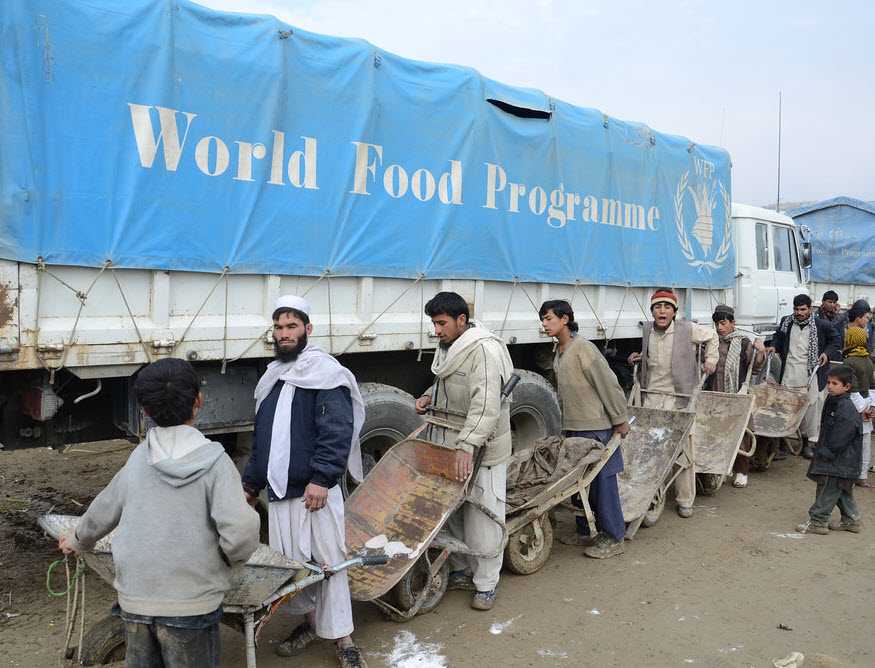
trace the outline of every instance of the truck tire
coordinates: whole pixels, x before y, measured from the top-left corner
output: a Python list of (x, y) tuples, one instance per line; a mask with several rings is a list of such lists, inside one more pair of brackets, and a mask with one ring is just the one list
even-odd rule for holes
[(513, 392), (510, 410), (514, 452), (530, 447), (536, 439), (559, 434), (561, 430), (561, 414), (557, 395), (549, 383), (540, 375), (531, 371), (517, 369), (513, 372), (520, 376), (520, 380)]
[(84, 636), (82, 643), (82, 666), (93, 666), (106, 665), (125, 660), (125, 628), (123, 620), (119, 616), (109, 615), (95, 622)]
[(359, 385), (365, 409), (365, 421), (360, 435), (364, 476), (368, 473), (391, 446), (407, 437), (411, 433), (421, 426), (422, 418), (415, 411), (414, 397), (408, 393), (389, 385), (367, 382)]

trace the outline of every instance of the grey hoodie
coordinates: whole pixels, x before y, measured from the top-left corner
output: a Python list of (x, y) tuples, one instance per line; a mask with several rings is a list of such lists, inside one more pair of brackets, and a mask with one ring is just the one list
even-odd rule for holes
[(190, 616), (211, 613), (219, 607), (230, 584), (231, 566), (244, 563), (259, 545), (259, 516), (245, 501), (239, 474), (220, 444), (208, 440), (192, 426), (181, 426), (151, 429), (107, 487), (96, 497), (79, 523), (71, 541), (77, 551), (90, 551), (98, 540), (117, 527), (112, 542), (116, 587), (120, 607), (127, 613), (150, 616)]

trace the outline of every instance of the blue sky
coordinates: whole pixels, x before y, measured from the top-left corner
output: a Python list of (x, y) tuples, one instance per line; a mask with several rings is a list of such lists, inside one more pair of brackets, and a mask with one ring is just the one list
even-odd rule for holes
[(558, 0), (443, 0), (439, 2), (372, 0), (197, 0), (202, 4), (222, 10), (272, 14), (289, 23), (316, 32), (364, 39), (407, 58), (472, 66), (487, 76), (514, 85), (533, 87), (573, 104), (597, 108), (611, 116), (642, 122), (653, 128), (728, 149), (733, 159), (733, 200), (760, 205), (775, 202), (776, 190), (778, 90), (783, 92), (781, 201), (805, 201), (844, 195), (875, 201), (875, 3), (850, 1), (823, 2), (682, 0), (677, 2)]

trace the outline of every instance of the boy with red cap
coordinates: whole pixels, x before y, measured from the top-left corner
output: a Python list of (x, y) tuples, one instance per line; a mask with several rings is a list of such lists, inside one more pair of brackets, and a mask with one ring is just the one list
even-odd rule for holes
[[(707, 376), (715, 372), (719, 357), (717, 333), (714, 329), (697, 324), (685, 319), (676, 319), (678, 300), (672, 289), (662, 288), (655, 291), (651, 298), (651, 312), (654, 320), (644, 324), (642, 335), (642, 353), (631, 353), (629, 360), (630, 364), (640, 362), (640, 383), (642, 390), (651, 390), (642, 394), (644, 407), (666, 410), (676, 410), (685, 407), (689, 400), (672, 394), (691, 395), (699, 382), (701, 372), (698, 362), (700, 358), (700, 346), (705, 345), (703, 370)], [(675, 482), (675, 489), (678, 515), (685, 518), (690, 517), (695, 496), (695, 470), (692, 466), (680, 473)]]

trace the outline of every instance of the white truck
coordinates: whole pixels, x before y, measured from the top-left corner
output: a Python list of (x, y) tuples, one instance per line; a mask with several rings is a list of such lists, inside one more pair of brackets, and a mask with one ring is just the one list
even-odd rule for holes
[(118, 434), (141, 435), (145, 422), (132, 397), (132, 378), (145, 363), (170, 355), (190, 360), (201, 374), (206, 401), (198, 426), (209, 434), (245, 434), (252, 429), (254, 384), (272, 355), (271, 314), (278, 295), (304, 294), (313, 305), (314, 342), (336, 355), (357, 375), (367, 406), (362, 452), (375, 458), (418, 425), (412, 399), (428, 386), (435, 339), (422, 306), (438, 290), (456, 290), (470, 303), (473, 318), (506, 340), (522, 379), (513, 395), (512, 422), (517, 446), (560, 429), (559, 405), (547, 379), (553, 345), (540, 326), (537, 309), (546, 299), (565, 298), (572, 303), (584, 337), (600, 342), (616, 369), (638, 347), (652, 289), (671, 285), (679, 294), (681, 315), (706, 323), (717, 302), (736, 306), (738, 324), (767, 335), (804, 285), (802, 248), (791, 218), (762, 209), (730, 203), (728, 154), (564, 103), (535, 91), (509, 88), (464, 68), (413, 63), (360, 42), (306, 34), (269, 17), (222, 15), (184, 1), (144, 0), (132, 3), (10, 0), (0, 10), (5, 68), (0, 97), (8, 102), (0, 121), (0, 365), (3, 444), (7, 447), (59, 443)]

